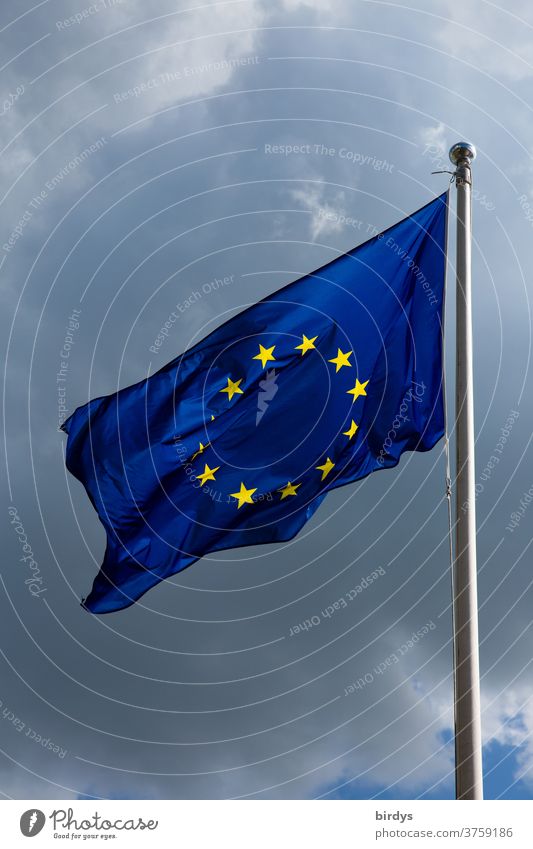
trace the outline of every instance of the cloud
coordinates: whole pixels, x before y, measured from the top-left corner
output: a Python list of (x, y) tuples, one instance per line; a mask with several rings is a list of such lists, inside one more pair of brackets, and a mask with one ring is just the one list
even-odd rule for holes
[[(448, 20), (443, 21), (441, 17), (435, 18), (434, 31), (437, 43), (449, 53), (492, 75), (507, 81), (518, 81), (529, 78), (533, 73), (533, 44), (532, 37), (533, 29), (530, 22), (531, 5), (523, 0), (513, 0), (512, 9), (501, 8), (493, 3), (480, 2), (459, 4), (446, 0), (441, 6), (440, 14)], [(431, 16), (428, 21), (431, 27)]]
[(439, 122), (435, 125), (423, 126), (419, 131), (419, 138), (421, 142), (426, 150), (431, 149), (432, 153), (444, 156), (446, 149), (447, 137), (448, 129), (443, 122)]
[(348, 217), (344, 210), (345, 198), (345, 191), (333, 189), (324, 184), (317, 187), (313, 185), (289, 190), (289, 194), (292, 200), (300, 204), (306, 211), (310, 212), (309, 230), (311, 240), (316, 241), (336, 232), (341, 232), (345, 224), (345, 219)]
[(484, 745), (489, 746), (493, 741), (516, 749), (515, 756), (516, 769), (513, 776), (515, 780), (522, 780), (533, 786), (533, 700), (529, 688), (520, 687), (508, 689), (491, 701), (485, 699), (486, 706), (483, 711), (482, 724)]
[[(258, 29), (267, 17), (260, 0), (229, 1), (178, 12), (140, 17), (140, 6), (130, 3), (111, 7), (67, 28), (57, 29), (72, 11), (64, 7), (65, 17), (50, 22), (48, 14), (37, 12), (36, 18), (47, 28), (52, 27), (49, 49), (42, 53), (30, 53), (20, 60), (14, 58), (4, 72), (6, 95), (24, 89), (2, 120), (0, 131), (0, 147), (7, 148), (0, 160), (3, 176), (12, 178), (41, 153), (45, 145), (53, 142), (56, 154), (63, 144), (83, 149), (86, 142), (140, 120), (146, 129), (146, 119), (164, 109), (192, 99), (204, 99), (227, 86), (236, 72), (252, 68), (262, 60), (257, 54)], [(63, 132), (65, 141), (54, 142), (54, 137)], [(6, 50), (10, 34), (2, 35)], [(34, 121), (37, 111), (44, 113)], [(48, 60), (43, 68), (42, 55)], [(30, 121), (31, 129), (23, 130)]]
[[(266, 20), (265, 9), (258, 0), (244, 3), (219, 3), (192, 10), (188, 13), (171, 17), (154, 25), (148, 24), (142, 31), (142, 48), (137, 59), (129, 63), (131, 78), (126, 68), (122, 79), (132, 83), (126, 86), (126, 97), (120, 103), (133, 99), (127, 92), (134, 87), (145, 86), (141, 93), (132, 96), (144, 98), (141, 108), (143, 113), (154, 113), (168, 106), (188, 99), (208, 96), (227, 85), (236, 70), (252, 66), (260, 62), (262, 58), (253, 54), (257, 49), (258, 29)], [(133, 104), (132, 111), (137, 111)]]

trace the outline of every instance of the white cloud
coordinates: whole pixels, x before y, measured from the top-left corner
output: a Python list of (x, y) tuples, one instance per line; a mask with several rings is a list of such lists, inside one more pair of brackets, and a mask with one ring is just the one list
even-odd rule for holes
[[(257, 47), (257, 28), (265, 21), (265, 13), (259, 0), (252, 0), (246, 3), (217, 4), (169, 19), (158, 26), (143, 28), (142, 53), (148, 54), (132, 64), (134, 79), (133, 85), (142, 85), (161, 77), (160, 85), (154, 84), (143, 98), (142, 109), (150, 113), (176, 102), (194, 97), (207, 96), (225, 86), (238, 68), (255, 64), (261, 59), (253, 55)], [(132, 86), (126, 84), (126, 90)]]
[(444, 155), (446, 149), (447, 133), (447, 128), (443, 122), (439, 122), (435, 125), (423, 126), (419, 133), (419, 138), (425, 149), (431, 149), (432, 153)]
[[(173, 15), (163, 15), (139, 23), (139, 7), (131, 3), (91, 16), (76, 26), (55, 32), (46, 53), (47, 63), (43, 70), (37, 51), (28, 54), (23, 64), (12, 64), (3, 72), (5, 96), (23, 86), (24, 92), (2, 118), (0, 130), (0, 149), (10, 145), (1, 158), (1, 175), (14, 177), (61, 131), (67, 132), (69, 142), (74, 138), (91, 140), (151, 116), (163, 109), (190, 99), (207, 97), (222, 89), (239, 69), (252, 68), (262, 60), (256, 54), (259, 28), (267, 16), (259, 0), (219, 3)], [(74, 124), (92, 111), (100, 109), (92, 117), (72, 130)], [(43, 115), (22, 133), (24, 127), (34, 119), (37, 111), (43, 111)], [(42, 21), (42, 26), (50, 27), (50, 21)], [(54, 102), (52, 110), (44, 108)]]
[(499, 697), (488, 703), (483, 711), (482, 721), (484, 745), (489, 745), (493, 740), (503, 745), (518, 748), (515, 757), (517, 767), (513, 776), (515, 780), (523, 780), (533, 784), (533, 700), (530, 689), (520, 688), (510, 689), (503, 692)]
[(530, 77), (533, 73), (533, 27), (527, 22), (531, 15), (531, 4), (522, 0), (514, 0), (512, 11), (500, 8), (492, 3), (467, 3), (459, 4), (446, 0), (440, 13), (449, 21), (437, 20), (435, 29), (437, 42), (449, 53), (462, 59), (488, 73), (504, 79), (516, 81)]
[[(344, 211), (345, 195), (343, 190), (328, 191), (327, 184), (317, 186), (313, 185), (304, 188), (290, 189), (290, 197), (311, 213), (309, 226), (312, 242), (332, 233), (341, 231), (345, 224), (345, 220), (350, 216)], [(327, 194), (331, 195), (330, 200), (326, 199)]]

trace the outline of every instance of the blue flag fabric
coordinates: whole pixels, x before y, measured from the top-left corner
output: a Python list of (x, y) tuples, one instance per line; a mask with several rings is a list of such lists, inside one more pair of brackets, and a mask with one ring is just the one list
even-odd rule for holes
[(107, 544), (103, 564), (83, 605), (95, 614), (114, 611), (132, 604), (154, 585), (188, 566), (207, 553), (235, 547), (289, 540), (310, 519), (329, 490), (353, 482), (380, 468), (395, 466), (405, 450), (428, 451), (444, 433), (442, 378), (442, 324), (444, 291), (447, 194), (443, 194), (404, 220), (346, 254), (290, 284), (232, 318), (186, 352), (143, 381), (78, 408), (62, 427), (68, 435), (66, 461), (69, 471), (82, 482), (106, 530)]

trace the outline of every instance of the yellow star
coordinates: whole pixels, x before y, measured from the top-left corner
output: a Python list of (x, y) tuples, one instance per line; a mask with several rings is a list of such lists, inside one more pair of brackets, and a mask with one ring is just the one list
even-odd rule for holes
[(210, 444), (209, 442), (204, 446), (200, 441), (198, 451), (192, 456), (191, 460), (193, 460), (205, 450)]
[(213, 415), (211, 415), (211, 421), (214, 421), (215, 420), (215, 416)]
[(281, 494), (281, 500), (283, 500), (289, 496), (293, 496), (297, 495), (297, 489), (302, 485), (300, 484), (293, 485), (291, 482), (288, 482), (286, 486), (278, 490)]
[(312, 337), (314, 338), (308, 339), (304, 333), (302, 336), (303, 340), (301, 344), (295, 347), (295, 350), (301, 350), (303, 356), (308, 350), (315, 349), (315, 342), (319, 336)]
[(200, 480), (202, 486), (209, 480), (215, 480), (215, 474), (219, 469), (221, 467), (215, 467), (211, 469), (206, 463), (205, 465), (204, 473), (197, 475), (198, 480)]
[(327, 457), (326, 462), (322, 465), (314, 468), (322, 472), (321, 482), (325, 479), (334, 467), (336, 465), (329, 459), (331, 458)]
[(253, 357), (254, 360), (260, 360), (263, 368), (264, 368), (268, 361), (275, 361), (275, 356), (274, 358), (273, 353), (275, 346), (269, 347), (271, 348), (266, 348), (259, 343), (259, 354)]
[(330, 359), (329, 362), (336, 364), (336, 373), (344, 366), (351, 366), (353, 365), (349, 362), (349, 358), (352, 354), (354, 352), (350, 350), (349, 352), (343, 353), (339, 347), (337, 357)]
[(241, 482), (240, 491), (236, 493), (233, 493), (230, 495), (238, 500), (238, 510), (245, 504), (247, 503), (254, 504), (252, 496), (256, 492), (257, 488), (246, 489), (244, 482)]
[(239, 388), (242, 381), (242, 378), (236, 381), (232, 381), (228, 376), (228, 386), (220, 390), (220, 392), (228, 394), (228, 399), (230, 402), (235, 394), (243, 394), (243, 390)]
[(353, 395), (353, 402), (360, 396), (365, 396), (367, 395), (366, 391), (366, 387), (369, 382), (368, 380), (362, 383), (356, 378), (356, 383), (354, 388), (346, 392)]
[(355, 423), (353, 419), (352, 419), (350, 427), (347, 432), (343, 432), (343, 435), (345, 435), (351, 440), (355, 434), (358, 429), (358, 425)]

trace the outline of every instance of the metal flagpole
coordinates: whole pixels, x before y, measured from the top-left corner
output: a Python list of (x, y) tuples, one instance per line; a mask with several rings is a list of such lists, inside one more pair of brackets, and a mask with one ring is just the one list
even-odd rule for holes
[(450, 159), (456, 168), (455, 175), (457, 195), (456, 320), (456, 528), (453, 576), (455, 713), (455, 761), (456, 799), (479, 800), (483, 798), (481, 739), (476, 546), (474, 427), (471, 280), (471, 163), (476, 154), (474, 146), (463, 141), (452, 146), (449, 153)]

